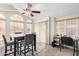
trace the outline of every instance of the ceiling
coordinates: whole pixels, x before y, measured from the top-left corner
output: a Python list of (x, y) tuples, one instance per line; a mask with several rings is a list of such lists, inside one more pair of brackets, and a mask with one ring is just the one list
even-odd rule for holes
[[(79, 3), (32, 3), (33, 7), (32, 10), (39, 10), (42, 12), (39, 14), (35, 14), (35, 16), (33, 17), (29, 17), (36, 20), (39, 20), (47, 18), (49, 16), (53, 16), (57, 18), (59, 18), (67, 16), (79, 16)], [(3, 9), (16, 10), (17, 8), (18, 11), (22, 13), (23, 12), (23, 8), (24, 10), (27, 6), (27, 3), (12, 3), (14, 4), (9, 4), (5, 5), (5, 8)], [(2, 6), (0, 3), (0, 7)], [(11, 7), (11, 5), (12, 5), (12, 6)], [(13, 6), (14, 6), (14, 7), (13, 8)], [(1, 11), (1, 8), (0, 9)]]
[(18, 9), (15, 8), (13, 8), (15, 7), (10, 4), (2, 4), (4, 3), (0, 4), (0, 11), (12, 11), (10, 10), (16, 11)]

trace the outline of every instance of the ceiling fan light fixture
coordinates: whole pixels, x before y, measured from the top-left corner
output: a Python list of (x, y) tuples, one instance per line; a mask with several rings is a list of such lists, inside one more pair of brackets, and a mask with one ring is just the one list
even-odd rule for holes
[(27, 11), (26, 10), (25, 15), (29, 15), (29, 17), (32, 12), (28, 11)]
[(33, 18), (34, 14), (34, 13), (38, 13), (36, 14), (40, 13), (40, 11), (36, 11), (35, 9), (34, 11), (30, 8), (32, 8), (32, 4), (30, 3), (28, 3), (28, 5), (26, 9), (24, 9), (25, 12), (21, 14), (23, 14), (28, 16), (32, 16)]

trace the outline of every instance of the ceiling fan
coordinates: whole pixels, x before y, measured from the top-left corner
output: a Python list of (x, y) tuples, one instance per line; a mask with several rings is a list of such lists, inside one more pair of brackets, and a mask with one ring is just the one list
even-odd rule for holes
[(38, 13), (39, 15), (40, 11), (34, 11), (30, 8), (32, 8), (32, 4), (30, 3), (29, 2), (26, 9), (24, 9), (25, 12), (21, 14), (26, 14), (32, 16), (33, 18), (34, 14), (32, 13)]

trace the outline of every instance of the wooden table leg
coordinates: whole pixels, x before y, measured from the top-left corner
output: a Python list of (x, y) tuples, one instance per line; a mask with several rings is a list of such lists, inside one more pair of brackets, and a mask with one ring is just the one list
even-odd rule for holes
[(34, 51), (36, 51), (36, 35), (34, 35)]
[(16, 39), (14, 37), (14, 56), (16, 56)]

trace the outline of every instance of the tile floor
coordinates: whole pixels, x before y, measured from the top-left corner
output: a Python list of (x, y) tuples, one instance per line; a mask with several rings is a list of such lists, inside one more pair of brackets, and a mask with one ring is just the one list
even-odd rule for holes
[[(60, 51), (61, 50), (57, 47), (54, 47), (54, 48), (49, 45), (42, 43), (37, 43), (37, 51), (33, 54), (36, 56), (73, 56), (73, 50), (69, 48), (65, 48)], [(31, 52), (27, 54), (27, 56), (31, 56)], [(9, 55), (12, 56), (14, 55)], [(19, 56), (18, 54), (17, 56)]]

